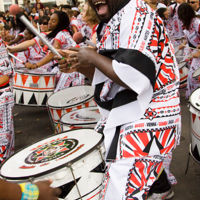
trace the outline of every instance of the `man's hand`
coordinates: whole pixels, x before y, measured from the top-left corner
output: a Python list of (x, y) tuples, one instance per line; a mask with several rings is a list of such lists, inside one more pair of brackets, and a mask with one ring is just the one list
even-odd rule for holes
[(82, 67), (87, 67), (91, 66), (91, 62), (92, 56), (95, 56), (97, 49), (95, 48), (91, 48), (87, 47), (83, 48), (78, 48), (72, 47), (74, 48), (69, 48), (70, 51), (74, 51), (77, 52), (69, 55), (70, 58), (66, 61), (70, 63), (72, 62), (76, 63), (71, 66), (72, 69)]
[(58, 188), (54, 188), (50, 187), (50, 186), (52, 182), (53, 181), (47, 180), (49, 181), (39, 181), (33, 184), (37, 185), (37, 186), (39, 190), (39, 196), (38, 200), (58, 200), (58, 196), (61, 194), (61, 190)]

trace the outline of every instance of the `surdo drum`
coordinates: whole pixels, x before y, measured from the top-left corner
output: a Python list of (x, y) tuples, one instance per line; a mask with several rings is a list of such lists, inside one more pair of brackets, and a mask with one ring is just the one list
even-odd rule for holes
[(57, 127), (60, 118), (65, 114), (75, 110), (88, 107), (95, 106), (95, 103), (93, 99), (94, 90), (92, 86), (73, 86), (75, 87), (66, 88), (55, 93), (51, 95), (47, 101), (47, 106), (49, 109), (50, 117), (52, 120), (55, 127)]
[(187, 67), (187, 66), (186, 62), (182, 62), (178, 64), (180, 77), (180, 89), (186, 88), (187, 84), (188, 71), (189, 71)]
[(190, 130), (191, 140), (190, 149), (190, 153), (194, 159), (194, 160), (200, 164), (200, 88), (198, 88), (192, 93), (189, 99), (190, 105), (190, 125), (191, 123)]
[(56, 83), (56, 74), (54, 73), (48, 72), (44, 69), (34, 69), (30, 70), (25, 68), (20, 68), (22, 69), (16, 69), (15, 72), (14, 82), (13, 89), (15, 99), (15, 103), (17, 104), (31, 106), (46, 106), (46, 102), (49, 96), (53, 93)]
[[(103, 135), (98, 133), (91, 129), (79, 129), (63, 132), (46, 138), (24, 148), (7, 159), (0, 167), (0, 176), (7, 181), (18, 183), (25, 182), (34, 182), (40, 180), (46, 180), (51, 179), (53, 180), (52, 187), (59, 187), (63, 189), (65, 185), (73, 182), (76, 189), (72, 189), (70, 193), (68, 192), (70, 196), (75, 196), (78, 198), (83, 195), (89, 194), (94, 195), (94, 193), (98, 196), (100, 189), (100, 185), (102, 181), (103, 174), (99, 172), (99, 175), (93, 172), (96, 167), (102, 163), (105, 151), (103, 144)], [(65, 191), (60, 198), (66, 197)], [(90, 183), (84, 182), (88, 180)], [(88, 187), (85, 185), (88, 184)]]
[(96, 125), (99, 120), (100, 120), (101, 116), (97, 107), (89, 107), (87, 108), (79, 109), (68, 113), (63, 115), (60, 120), (60, 125), (61, 131), (72, 130), (70, 129), (87, 128), (95, 128)]

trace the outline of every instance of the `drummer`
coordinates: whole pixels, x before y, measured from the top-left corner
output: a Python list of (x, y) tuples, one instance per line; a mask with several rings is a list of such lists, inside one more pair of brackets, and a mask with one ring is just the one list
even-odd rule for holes
[[(124, 0), (94, 1), (90, 0), (88, 1), (96, 12), (101, 22), (97, 30), (97, 49), (87, 48), (70, 48), (69, 50), (77, 51), (66, 59), (66, 64), (60, 65), (60, 70), (75, 70), (80, 72), (92, 79), (95, 87), (95, 92), (94, 96), (102, 117), (102, 121), (98, 124), (105, 137), (106, 157), (107, 170), (104, 177), (102, 190), (100, 199), (105, 200), (113, 199), (118, 200), (130, 199), (145, 200), (148, 194), (149, 188), (156, 179), (162, 167), (164, 157), (172, 151), (179, 142), (180, 136), (180, 102), (178, 89), (179, 87), (179, 73), (178, 68), (173, 52), (172, 46), (165, 34), (163, 23), (147, 5), (142, 1)], [(74, 64), (69, 69), (69, 63)], [(171, 191), (167, 191), (167, 195)]]

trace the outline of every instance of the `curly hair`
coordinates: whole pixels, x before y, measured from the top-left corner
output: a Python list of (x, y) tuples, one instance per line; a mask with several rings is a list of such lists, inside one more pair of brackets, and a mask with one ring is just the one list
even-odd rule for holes
[(179, 19), (183, 22), (183, 24), (187, 30), (189, 30), (192, 19), (196, 17), (196, 15), (192, 7), (187, 3), (182, 3), (178, 8), (178, 15)]

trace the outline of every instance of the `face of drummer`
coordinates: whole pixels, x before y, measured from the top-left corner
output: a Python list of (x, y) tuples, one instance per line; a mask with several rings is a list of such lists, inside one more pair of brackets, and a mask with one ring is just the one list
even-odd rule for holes
[(48, 26), (49, 30), (53, 31), (54, 30), (55, 30), (58, 24), (59, 20), (58, 16), (55, 12), (54, 14), (52, 14), (48, 23)]
[(115, 15), (119, 6), (124, 0), (88, 0), (88, 1), (91, 6), (95, 11), (96, 12), (98, 17), (102, 22), (106, 23), (111, 19), (113, 15)]
[(48, 30), (48, 24), (47, 20), (44, 20), (44, 21), (39, 24), (39, 25), (41, 32), (47, 32)]
[(24, 33), (24, 40), (29, 40), (33, 38), (33, 34), (32, 34), (27, 30), (25, 30)]

